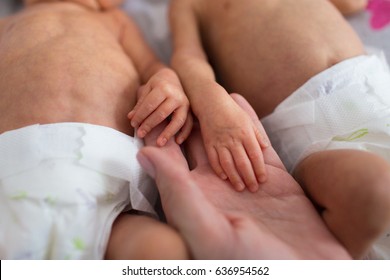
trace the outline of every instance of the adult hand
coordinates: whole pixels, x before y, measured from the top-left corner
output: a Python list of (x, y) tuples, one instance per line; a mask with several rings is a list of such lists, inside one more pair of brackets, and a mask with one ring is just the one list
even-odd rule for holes
[[(214, 173), (208, 161), (199, 131), (196, 127), (190, 137), (187, 149), (189, 161), (189, 166), (178, 145), (170, 140), (163, 148), (145, 147), (139, 152), (138, 157), (142, 165), (156, 181), (161, 195), (162, 204), (168, 223), (177, 229), (186, 241), (195, 259), (349, 259), (350, 257), (346, 251), (328, 230), (315, 209), (298, 184), (286, 170), (272, 147), (263, 150), (268, 176), (267, 182), (261, 185), (258, 192), (252, 193), (246, 190), (239, 193), (227, 186), (228, 182), (221, 179)], [(262, 134), (267, 135), (250, 105), (241, 96), (233, 95), (236, 101), (251, 117)], [(154, 144), (159, 132), (156, 128), (146, 139), (147, 144)]]

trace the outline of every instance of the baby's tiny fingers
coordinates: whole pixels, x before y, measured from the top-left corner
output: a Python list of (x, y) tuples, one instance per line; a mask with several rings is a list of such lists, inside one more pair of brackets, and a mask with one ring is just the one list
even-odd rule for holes
[(218, 149), (218, 154), (220, 159), (220, 163), (226, 175), (228, 176), (229, 180), (237, 191), (242, 191), (245, 189), (245, 185), (240, 176), (235, 166), (233, 157), (230, 152), (227, 148), (223, 147)]
[(146, 84), (142, 85), (138, 88), (137, 93), (137, 98), (138, 102), (141, 102), (141, 104), (147, 95), (147, 93), (151, 92), (151, 88), (149, 84)]
[(252, 141), (249, 139), (244, 142), (246, 152), (251, 164), (258, 182), (260, 183), (264, 183), (267, 179), (266, 169), (263, 154), (258, 142), (254, 140)]
[(228, 178), (220, 164), (220, 160), (219, 159), (218, 154), (214, 146), (210, 146), (212, 147), (206, 147), (209, 160), (211, 166), (215, 173), (223, 180), (229, 179)]
[[(138, 135), (141, 139), (142, 138), (148, 133), (156, 126), (162, 122), (170, 116), (174, 108), (170, 103), (169, 101), (165, 100), (162, 104), (143, 121), (138, 130)], [(167, 140), (169, 139), (168, 137)]]
[(250, 191), (255, 192), (258, 190), (259, 186), (255, 173), (252, 167), (252, 164), (246, 152), (246, 151), (242, 145), (240, 145), (232, 148), (232, 152), (234, 160), (235, 165), (239, 172), (241, 176), (241, 177)]
[(137, 127), (141, 125), (149, 115), (153, 113), (160, 105), (160, 104), (164, 102), (165, 98), (165, 97), (155, 93), (156, 92), (151, 92), (143, 99), (142, 103), (137, 103), (136, 107), (137, 107), (131, 121), (131, 125), (134, 127)]
[(133, 108), (129, 113), (127, 116), (130, 120), (133, 118), (138, 109), (141, 105), (146, 97), (148, 92), (150, 91), (149, 86), (145, 85), (143, 85), (139, 87), (137, 91), (137, 102)]
[(193, 118), (191, 113), (187, 113), (187, 118), (184, 125), (183, 126), (180, 131), (176, 138), (176, 142), (180, 145), (181, 144), (188, 138), (192, 130), (193, 126)]
[(262, 135), (259, 130), (255, 127), (254, 126), (255, 135), (257, 140), (262, 148), (268, 148), (270, 145), (267, 138)]
[(132, 110), (128, 113), (127, 118), (131, 120), (133, 117), (135, 113), (135, 110), (134, 109)]
[(162, 133), (161, 134), (158, 139), (158, 143), (156, 143), (160, 146), (164, 146), (167, 141), (172, 137), (182, 128), (185, 123), (187, 116), (187, 110), (183, 107), (182, 107), (173, 112), (173, 113), (172, 117), (169, 123)]

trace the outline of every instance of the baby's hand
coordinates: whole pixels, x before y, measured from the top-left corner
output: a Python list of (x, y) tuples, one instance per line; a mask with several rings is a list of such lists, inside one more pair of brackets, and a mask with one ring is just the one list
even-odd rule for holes
[(267, 177), (262, 149), (268, 147), (268, 142), (260, 133), (258, 129), (245, 111), (243, 111), (230, 97), (225, 99), (219, 104), (219, 108), (200, 121), (201, 131), (210, 163), (217, 175), (224, 180), (229, 179), (232, 184), (237, 191), (243, 191), (247, 186), (250, 191), (254, 192), (259, 189), (259, 183), (264, 183)]
[(171, 137), (177, 134), (176, 141), (179, 144), (183, 143), (189, 135), (193, 126), (193, 122), (188, 99), (185, 94), (178, 77), (174, 71), (167, 68), (164, 68), (152, 76), (147, 83), (140, 88), (139, 97), (136, 105), (128, 115), (133, 127), (138, 128), (137, 132), (137, 136), (141, 138), (145, 137), (152, 129), (166, 119), (171, 116), (170, 122), (157, 139), (157, 145), (164, 146)]

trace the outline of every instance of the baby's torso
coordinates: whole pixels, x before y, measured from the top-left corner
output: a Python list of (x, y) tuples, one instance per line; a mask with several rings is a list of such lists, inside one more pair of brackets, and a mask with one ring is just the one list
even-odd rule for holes
[(124, 52), (120, 43), (121, 24), (115, 18), (115, 12), (96, 13), (89, 11), (77, 5), (66, 3), (36, 5), (6, 20), (0, 28), (0, 115), (0, 132), (35, 123), (72, 122), (88, 122), (108, 126), (130, 134), (126, 116), (135, 103), (135, 94), (139, 84), (138, 75), (130, 59)]

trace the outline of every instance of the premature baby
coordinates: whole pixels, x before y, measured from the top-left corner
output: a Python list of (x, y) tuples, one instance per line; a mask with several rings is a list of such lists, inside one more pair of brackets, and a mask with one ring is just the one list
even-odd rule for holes
[[(157, 124), (170, 116), (170, 121), (157, 140), (158, 145), (163, 146), (169, 138), (174, 137), (179, 144), (188, 136), (192, 125), (189, 104), (175, 73), (160, 62), (150, 50), (134, 23), (116, 7), (118, 0), (99, 0), (47, 1), (29, 0), (24, 10), (0, 21), (0, 229), (0, 259), (100, 259), (105, 256), (109, 258), (186, 258), (185, 244), (174, 230), (148, 216), (156, 216), (154, 205), (157, 195), (155, 188), (141, 168), (135, 157), (138, 150), (144, 143), (140, 140)], [(124, 236), (119, 235), (108, 244), (112, 225), (116, 218), (115, 226), (128, 229)], [(126, 209), (149, 214), (140, 216), (120, 214)], [(134, 127), (139, 132), (134, 137)], [(164, 240), (160, 245), (158, 239)]]

